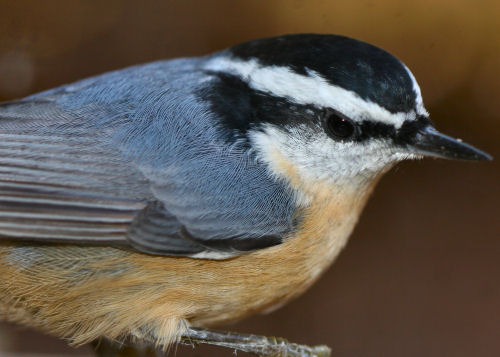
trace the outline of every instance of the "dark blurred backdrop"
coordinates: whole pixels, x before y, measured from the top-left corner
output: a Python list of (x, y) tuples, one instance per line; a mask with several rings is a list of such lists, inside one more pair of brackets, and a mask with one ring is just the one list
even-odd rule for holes
[[(8, 100), (106, 71), (157, 59), (205, 54), (249, 39), (286, 33), (309, 32), (336, 33), (358, 38), (381, 46), (396, 55), (408, 65), (419, 80), (427, 107), (439, 129), (476, 145), (497, 157), (493, 163), (471, 163), (428, 160), (401, 164), (381, 181), (347, 247), (331, 269), (302, 297), (270, 315), (253, 317), (228, 328), (239, 331), (284, 336), (295, 342), (314, 344), (325, 343), (333, 347), (334, 356), (500, 356), (500, 226), (499, 222), (500, 134), (499, 108), (500, 98), (500, 1), (427, 0), (410, 2), (365, 0), (361, 1), (274, 1), (264, 0), (242, 1), (109, 1), (12, 1), (0, 0), (0, 100)], [(11, 325), (0, 325), (0, 350), (2, 355), (37, 354), (91, 354), (89, 347), (70, 349), (64, 342)], [(193, 349), (179, 346), (176, 356), (231, 356), (233, 352), (214, 348)]]

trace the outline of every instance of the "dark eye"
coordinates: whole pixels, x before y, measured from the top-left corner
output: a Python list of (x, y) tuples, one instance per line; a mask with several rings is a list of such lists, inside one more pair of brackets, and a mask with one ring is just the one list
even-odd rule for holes
[(352, 121), (336, 113), (329, 113), (326, 119), (325, 125), (327, 134), (328, 134), (334, 138), (343, 139), (343, 140), (351, 138), (354, 136), (356, 129)]

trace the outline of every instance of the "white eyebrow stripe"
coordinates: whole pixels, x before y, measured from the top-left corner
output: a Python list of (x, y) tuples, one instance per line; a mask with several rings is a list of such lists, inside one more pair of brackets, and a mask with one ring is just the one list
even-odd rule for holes
[(286, 97), (299, 104), (307, 104), (334, 109), (357, 121), (361, 121), (367, 119), (376, 120), (380, 122), (393, 125), (398, 129), (407, 120), (416, 120), (416, 112), (407, 113), (403, 112), (393, 113), (375, 103), (363, 99), (353, 92), (329, 83), (315, 71), (309, 71), (307, 76), (295, 73), (290, 68), (282, 66), (261, 66), (256, 59), (245, 61), (224, 57), (211, 59), (205, 68), (213, 71), (231, 73), (238, 76), (248, 83), (251, 88), (280, 97)]
[(429, 116), (429, 114), (425, 108), (423, 103), (423, 99), (421, 94), (421, 90), (413, 74), (406, 65), (402, 64), (406, 70), (412, 81), (413, 87), (414, 92), (416, 96), (416, 106), (417, 114), (424, 116)]

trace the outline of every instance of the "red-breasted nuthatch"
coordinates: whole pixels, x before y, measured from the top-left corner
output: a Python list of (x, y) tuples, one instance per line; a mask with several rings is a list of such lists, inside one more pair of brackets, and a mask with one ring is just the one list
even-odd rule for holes
[(0, 313), (5, 319), (38, 328), (79, 345), (102, 337), (114, 340), (130, 337), (149, 340), (163, 348), (183, 337), (246, 348), (243, 337), (213, 333), (199, 328), (236, 320), (257, 312), (276, 308), (305, 291), (329, 266), (345, 244), (374, 185), (384, 172), (400, 161), (428, 156), (472, 160), (491, 159), (487, 154), (438, 132), (430, 121), (417, 82), (407, 67), (389, 53), (366, 43), (334, 35), (289, 35), (244, 43), (209, 56), (161, 61), (114, 71), (0, 105)]

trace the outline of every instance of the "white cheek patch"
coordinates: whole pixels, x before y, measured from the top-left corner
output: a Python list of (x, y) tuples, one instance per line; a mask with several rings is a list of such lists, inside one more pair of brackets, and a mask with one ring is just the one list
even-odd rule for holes
[[(366, 119), (375, 120), (387, 124), (392, 124), (397, 130), (407, 120), (416, 120), (415, 112), (407, 113), (403, 112), (393, 113), (375, 103), (364, 100), (353, 92), (329, 83), (315, 71), (309, 71), (307, 76), (295, 73), (287, 67), (279, 66), (261, 66), (256, 59), (246, 61), (238, 60), (227, 57), (211, 59), (205, 68), (212, 71), (232, 73), (247, 82), (253, 89), (265, 92), (275, 96), (288, 98), (292, 101), (301, 104), (335, 109), (354, 120), (359, 121)], [(418, 109), (425, 111), (422, 104)], [(421, 95), (417, 96), (421, 102)]]
[(415, 158), (412, 154), (404, 151), (399, 151), (392, 146), (376, 140), (364, 143), (352, 142), (337, 142), (324, 135), (319, 135), (312, 141), (306, 139), (309, 135), (303, 132), (308, 127), (298, 127), (291, 131), (285, 132), (269, 123), (260, 130), (250, 130), (249, 135), (253, 147), (256, 151), (260, 160), (267, 164), (269, 171), (277, 178), (286, 178), (287, 173), (282, 170), (281, 163), (276, 160), (276, 151), (285, 157), (305, 180), (309, 182), (324, 181), (344, 181), (356, 178), (364, 178), (369, 181), (379, 173), (384, 171), (398, 161)]

